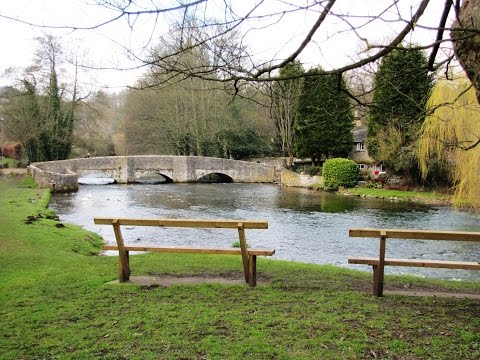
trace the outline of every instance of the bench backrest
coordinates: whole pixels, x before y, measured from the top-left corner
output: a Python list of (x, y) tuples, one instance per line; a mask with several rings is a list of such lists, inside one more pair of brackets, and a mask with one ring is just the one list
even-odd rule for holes
[(104, 225), (113, 225), (116, 223), (119, 225), (142, 226), (173, 227), (207, 228), (231, 228), (238, 229), (239, 226), (245, 229), (268, 229), (268, 222), (264, 220), (222, 220), (214, 219), (216, 220), (200, 219), (143, 219), (121, 218), (106, 218), (100, 217), (94, 219), (95, 224)]
[(349, 229), (349, 236), (352, 237), (386, 238), (403, 239), (426, 240), (435, 240), (458, 241), (465, 241), (480, 242), (480, 232), (469, 232), (447, 231), (414, 230), (398, 229), (380, 229), (358, 228)]

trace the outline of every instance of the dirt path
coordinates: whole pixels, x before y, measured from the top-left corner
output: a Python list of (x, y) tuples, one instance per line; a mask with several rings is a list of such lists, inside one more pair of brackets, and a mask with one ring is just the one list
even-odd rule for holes
[[(179, 285), (202, 284), (208, 283), (212, 284), (235, 285), (247, 285), (241, 273), (239, 277), (231, 277), (211, 276), (207, 275), (201, 276), (172, 276), (168, 275), (148, 276), (130, 276), (130, 280), (126, 283), (140, 285), (146, 287), (153, 287), (157, 286), (168, 287), (174, 285)], [(271, 282), (267, 279), (257, 278), (257, 284), (267, 284)], [(117, 279), (111, 282), (111, 284), (119, 284)]]
[(25, 174), (27, 173), (27, 169), (25, 168), (4, 168), (0, 169), (0, 175), (9, 175), (13, 173), (14, 174)]

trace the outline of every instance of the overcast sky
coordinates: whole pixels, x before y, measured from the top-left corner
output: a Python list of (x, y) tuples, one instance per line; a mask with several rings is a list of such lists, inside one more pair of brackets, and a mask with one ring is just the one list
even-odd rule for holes
[[(62, 37), (65, 47), (85, 54), (86, 61), (97, 67), (131, 67), (139, 64), (128, 60), (124, 48), (127, 47), (140, 56), (145, 55), (141, 49), (154, 45), (157, 37), (168, 29), (168, 21), (174, 15), (170, 14), (170, 18), (161, 18), (156, 24), (151, 17), (143, 16), (138, 19), (122, 19), (95, 30), (64, 30), (43, 29), (0, 17), (0, 44), (2, 51), (0, 58), (0, 75), (9, 67), (25, 67), (32, 64), (35, 45), (34, 37), (41, 36), (43, 31)], [(19, 0), (11, 1), (3, 0), (0, 10), (0, 14), (40, 25), (53, 26), (69, 25), (86, 27), (100, 23), (114, 16), (113, 12), (94, 4), (94, 0)], [(300, 11), (293, 15), (285, 16), (276, 24), (263, 29), (265, 22), (254, 20), (247, 22), (241, 30), (256, 29), (248, 32), (245, 39), (258, 61), (267, 61), (274, 57), (281, 58), (297, 47), (317, 15)], [(365, 43), (360, 40), (339, 18), (331, 17), (327, 23), (323, 25), (314, 40), (303, 53), (300, 59), (308, 67), (321, 65), (325, 68), (338, 67), (350, 61)], [(141, 74), (141, 70), (123, 72), (102, 70), (103, 71), (91, 71), (83, 77), (84, 86), (93, 86), (108, 87), (113, 90), (119, 90), (127, 85), (132, 85), (137, 77)], [(333, 7), (333, 12), (345, 14), (375, 15), (392, 0), (339, 0)], [(385, 21), (377, 21), (360, 29), (359, 35), (368, 39), (370, 44), (390, 39), (398, 28), (403, 27), (404, 23)], [(438, 24), (444, 1), (433, 0), (420, 24), (434, 27)], [(418, 28), (406, 40), (424, 43), (433, 42), (436, 32)], [(258, 10), (257, 15), (278, 11), (285, 1), (266, 0)], [(419, 2), (404, 0), (399, 3), (402, 14), (406, 19)], [(238, 12), (246, 11), (255, 0), (235, 0)], [(208, 1), (208, 11), (213, 14), (219, 9), (214, 1)], [(399, 16), (393, 11), (385, 15), (384, 20), (394, 20)], [(3, 76), (0, 80), (0, 85), (7, 83), (7, 79)], [(174, 1), (153, 1), (161, 4), (177, 2)], [(306, 0), (296, 0), (295, 4), (305, 4)], [(360, 24), (365, 20), (349, 19)], [(152, 2), (147, 0), (139, 0), (147, 5)], [(152, 29), (156, 30), (151, 40)], [(269, 23), (276, 22), (270, 18)]]

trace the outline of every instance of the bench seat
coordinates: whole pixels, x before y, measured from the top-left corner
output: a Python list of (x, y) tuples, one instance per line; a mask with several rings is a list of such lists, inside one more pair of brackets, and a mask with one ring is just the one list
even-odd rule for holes
[[(476, 262), (447, 261), (441, 260), (429, 260), (407, 259), (385, 258), (384, 265), (393, 266), (418, 267), (438, 268), (451, 269), (478, 270), (480, 270), (480, 263)], [(348, 264), (358, 264), (367, 265), (378, 266), (379, 262), (379, 258), (367, 257), (348, 257)]]
[[(242, 253), (240, 248), (216, 248), (194, 247), (181, 247), (166, 246), (160, 247), (138, 246), (132, 246), (128, 245), (124, 247), (126, 251), (156, 252), (175, 253), (187, 253), (210, 254), (222, 254), (241, 255)], [(247, 248), (247, 252), (251, 255), (258, 256), (273, 256), (275, 253), (275, 249), (263, 249)], [(113, 250), (118, 251), (119, 249), (117, 245), (104, 245), (102, 250)]]

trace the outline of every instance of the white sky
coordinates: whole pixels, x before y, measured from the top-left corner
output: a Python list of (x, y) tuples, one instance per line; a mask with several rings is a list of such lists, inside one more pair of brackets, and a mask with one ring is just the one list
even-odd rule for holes
[[(135, 20), (130, 19), (134, 27), (133, 33), (125, 18), (96, 30), (82, 31), (40, 29), (0, 17), (0, 47), (2, 51), (0, 58), (0, 75), (9, 67), (25, 67), (32, 64), (34, 51), (36, 46), (34, 38), (42, 35), (42, 30), (63, 38), (62, 43), (67, 47), (73, 49), (77, 48), (86, 53), (86, 60), (96, 67), (128, 67), (136, 64), (129, 61), (120, 44), (131, 49), (141, 56), (141, 49), (146, 45), (155, 45), (155, 38), (150, 41), (154, 22), (151, 18), (144, 16)], [(1, 0), (0, 14), (6, 16), (41, 25), (58, 26), (62, 25), (87, 26), (99, 23), (111, 17), (113, 13), (104, 8), (93, 4), (94, 0)], [(274, 56), (280, 58), (297, 47), (314, 19), (315, 14), (300, 12), (286, 16), (276, 25), (248, 32), (244, 40), (252, 48), (256, 59), (268, 61)], [(349, 62), (351, 57), (360, 49), (361, 41), (350, 31), (344, 33), (338, 32), (347, 29), (345, 23), (336, 18), (332, 17), (327, 24), (322, 25), (315, 39), (302, 54), (300, 60), (306, 64), (306, 68), (320, 64), (325, 68), (337, 67)], [(120, 90), (127, 85), (132, 85), (142, 71), (111, 71), (104, 70), (89, 72), (83, 75), (83, 87), (107, 87), (114, 91)], [(345, 14), (375, 15), (393, 0), (339, 0), (333, 7), (333, 12)], [(361, 36), (368, 38), (370, 45), (391, 38), (393, 32), (405, 24), (378, 21), (360, 30)], [(426, 14), (419, 23), (434, 27), (438, 25), (444, 1), (432, 0)], [(434, 40), (436, 32), (417, 29), (406, 39), (426, 44)], [(286, 5), (283, 1), (267, 0), (255, 14), (259, 15), (278, 10)], [(402, 12), (407, 19), (412, 6), (416, 7), (420, 0), (401, 0), (400, 3)], [(256, 0), (232, 0), (240, 13)], [(157, 23), (155, 35), (159, 35), (168, 29), (166, 19), (160, 19)], [(252, 20), (244, 25), (242, 30), (264, 26), (263, 22)], [(211, 0), (207, 4), (207, 12), (215, 13), (217, 4)], [(174, 1), (139, 0), (147, 5), (153, 3), (177, 3)], [(9, 80), (4, 77), (0, 77), (0, 85), (8, 84)], [(385, 16), (393, 20), (398, 16), (392, 12)], [(296, 4), (303, 5), (308, 1), (292, 0)], [(365, 22), (361, 18), (358, 23)]]

